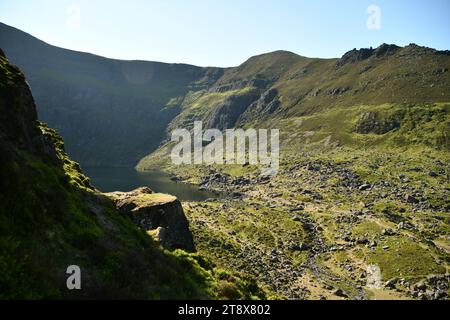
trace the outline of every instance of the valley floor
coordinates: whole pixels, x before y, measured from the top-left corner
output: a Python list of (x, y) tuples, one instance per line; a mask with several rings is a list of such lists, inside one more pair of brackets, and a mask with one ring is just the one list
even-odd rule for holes
[(426, 149), (381, 151), (377, 150), (358, 150), (335, 146), (326, 150), (310, 150), (283, 158), (280, 173), (272, 178), (261, 177), (258, 170), (249, 166), (193, 167), (167, 167), (168, 171), (204, 188), (229, 193), (229, 199), (188, 202), (183, 204), (199, 252), (224, 268), (253, 275), (277, 297), (291, 299), (444, 299), (450, 294), (449, 275), (450, 248), (449, 227), (450, 192), (448, 154)]

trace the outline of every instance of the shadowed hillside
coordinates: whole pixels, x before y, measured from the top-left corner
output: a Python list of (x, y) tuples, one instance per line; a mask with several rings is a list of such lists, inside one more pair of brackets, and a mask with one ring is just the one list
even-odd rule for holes
[(89, 54), (58, 48), (45, 43), (21, 31), (0, 23), (0, 45), (12, 62), (20, 67), (26, 75), (34, 94), (38, 108), (39, 118), (60, 131), (66, 142), (69, 154), (84, 165), (123, 166), (133, 166), (142, 157), (157, 147), (167, 125), (178, 112), (177, 105), (172, 103), (177, 97), (184, 96), (191, 88), (202, 88), (208, 81), (221, 75), (222, 69), (201, 68), (187, 65), (139, 61), (124, 61), (109, 59)]

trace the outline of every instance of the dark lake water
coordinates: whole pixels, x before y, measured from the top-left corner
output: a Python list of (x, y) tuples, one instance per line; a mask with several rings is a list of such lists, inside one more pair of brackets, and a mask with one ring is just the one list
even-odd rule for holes
[(177, 183), (171, 180), (169, 175), (159, 171), (142, 172), (138, 172), (133, 168), (105, 168), (83, 167), (84, 172), (91, 180), (92, 185), (104, 192), (123, 191), (125, 192), (133, 190), (139, 187), (147, 186), (155, 192), (173, 194), (183, 201), (201, 201), (210, 198), (218, 198), (220, 195), (210, 192), (198, 190), (198, 187), (189, 184)]

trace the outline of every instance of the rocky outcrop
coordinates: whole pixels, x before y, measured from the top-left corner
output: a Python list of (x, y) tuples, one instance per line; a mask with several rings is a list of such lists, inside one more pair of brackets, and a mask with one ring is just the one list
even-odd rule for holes
[(337, 87), (339, 88), (334, 88), (328, 91), (328, 94), (332, 96), (338, 96), (343, 94), (349, 91), (351, 89), (348, 87)]
[(450, 51), (448, 50), (441, 51), (412, 43), (404, 48), (395, 45), (387, 44), (383, 44), (376, 48), (362, 48), (358, 50), (354, 49), (346, 53), (337, 61), (336, 66), (338, 68), (348, 64), (357, 63), (357, 62), (367, 60), (371, 58), (379, 59), (393, 55), (400, 51), (399, 56), (410, 58), (425, 56), (430, 54), (441, 55), (447, 56), (450, 55)]
[(0, 49), (0, 110), (0, 153), (4, 154), (7, 153), (6, 149), (18, 148), (38, 156), (44, 160), (61, 167), (63, 164), (62, 154), (58, 154), (57, 148), (64, 149), (64, 144), (62, 140), (56, 132), (37, 120), (37, 114), (34, 99), (24, 75), (16, 66), (10, 64), (2, 49)]
[(115, 201), (118, 211), (131, 218), (135, 224), (147, 231), (149, 235), (153, 236), (162, 243), (172, 248), (178, 248), (193, 252), (195, 248), (192, 235), (189, 229), (189, 225), (180, 202), (175, 196), (163, 194), (155, 193), (149, 188), (143, 187), (130, 192), (116, 192), (105, 194)]
[(0, 106), (2, 110), (0, 114), (0, 138), (5, 141), (9, 141), (29, 150), (33, 150), (33, 141), (35, 137), (40, 135), (40, 131), (36, 127), (37, 114), (33, 97), (23, 74), (16, 66), (10, 64), (4, 55), (3, 51), (0, 51)]
[(368, 59), (372, 57), (378, 58), (382, 58), (394, 54), (401, 48), (395, 45), (382, 44), (382, 45), (375, 49), (371, 48), (354, 49), (348, 52), (340, 59), (338, 61), (336, 65), (337, 67), (341, 67), (345, 65)]
[(383, 116), (376, 112), (367, 112), (362, 114), (357, 124), (356, 128), (356, 132), (362, 134), (367, 134), (371, 133), (376, 134), (384, 134), (400, 127), (402, 119), (402, 114), (396, 114), (388, 116)]

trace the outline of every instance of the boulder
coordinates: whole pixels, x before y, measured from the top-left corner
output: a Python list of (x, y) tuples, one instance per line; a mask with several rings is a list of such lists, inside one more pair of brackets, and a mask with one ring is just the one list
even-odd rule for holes
[(387, 236), (393, 236), (397, 234), (397, 232), (393, 229), (391, 228), (387, 228), (382, 230), (382, 235)]
[(182, 249), (193, 252), (195, 249), (193, 238), (189, 228), (189, 224), (180, 202), (175, 196), (163, 194), (155, 193), (149, 188), (143, 187), (130, 192), (119, 192), (107, 193), (106, 195), (115, 201), (117, 209), (123, 214), (131, 218), (133, 222), (141, 228), (145, 230), (150, 234), (154, 235), (155, 239), (173, 249)]
[(392, 279), (388, 281), (385, 284), (385, 288), (392, 289), (396, 289), (397, 280), (396, 279)]
[(360, 188), (357, 188), (361, 191), (364, 191), (369, 190), (372, 186), (369, 184), (364, 184), (358, 187)]
[(405, 201), (408, 203), (413, 204), (417, 204), (419, 201), (414, 196), (407, 194), (405, 197)]
[(348, 296), (343, 290), (338, 288), (339, 289), (337, 289), (333, 291), (333, 295), (344, 298), (348, 298)]
[(289, 249), (292, 251), (306, 251), (310, 249), (309, 245), (304, 243), (301, 243), (297, 245), (293, 245), (289, 246)]

